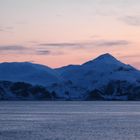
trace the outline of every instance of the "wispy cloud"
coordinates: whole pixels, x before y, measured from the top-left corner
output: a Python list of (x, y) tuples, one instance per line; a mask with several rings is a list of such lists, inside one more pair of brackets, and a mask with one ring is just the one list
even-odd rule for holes
[(98, 41), (94, 43), (98, 46), (109, 46), (107, 47), (114, 46), (120, 46), (125, 45), (123, 46), (130, 44), (130, 42), (126, 40), (104, 40), (106, 41), (102, 40), (100, 41)]
[(90, 47), (103, 47), (118, 46), (126, 45), (130, 44), (130, 42), (126, 40), (96, 40), (92, 41), (87, 41), (81, 42), (83, 41), (79, 42), (67, 42), (53, 43), (54, 42), (50, 43), (42, 43), (38, 44), (39, 46), (48, 47), (56, 47), (60, 48), (58, 47), (65, 48), (70, 48), (75, 49), (79, 48), (78, 49)]
[(0, 28), (0, 32), (4, 32), (4, 30)]
[[(79, 42), (76, 43), (76, 42), (61, 42), (61, 43), (42, 43), (42, 44), (39, 44), (39, 46), (52, 46), (52, 47), (77, 47), (77, 46), (80, 46), (86, 43), (79, 43)], [(87, 44), (87, 43), (86, 44)]]
[(22, 56), (23, 54), (34, 55), (62, 55), (63, 53), (59, 51), (52, 50), (40, 48), (41, 47), (35, 48), (28, 47), (17, 45), (5, 45), (7, 46), (2, 45), (1, 47), (0, 45), (0, 54), (19, 54), (19, 52)]
[(0, 32), (12, 32), (14, 28), (15, 27), (9, 26), (0, 26)]
[(47, 50), (37, 50), (36, 53), (38, 55), (50, 55), (51, 53), (51, 51)]
[(63, 55), (65, 53), (61, 51), (56, 50), (58, 51), (54, 50), (50, 50), (44, 49), (38, 49), (34, 51), (37, 53), (35, 54), (40, 55)]
[(130, 59), (135, 58), (133, 59), (137, 58), (140, 58), (140, 54), (130, 54), (132, 55), (128, 55), (120, 56), (120, 58), (132, 58)]
[(17, 45), (10, 45), (12, 46), (8, 45), (10, 46), (0, 46), (0, 51), (20, 51), (18, 50), (22, 51), (20, 50), (26, 50), (27, 48), (23, 46)]
[(88, 41), (74, 42), (70, 42), (50, 43), (42, 43), (38, 44), (38, 43), (34, 46), (26, 47), (22, 45), (1, 45), (0, 48), (0, 54), (19, 54), (42, 55), (62, 55), (66, 53), (69, 49), (76, 50), (86, 50), (98, 47), (106, 47), (125, 46), (130, 44), (132, 42), (130, 42), (126, 40), (102, 40), (98, 39), (100, 40)]
[(26, 47), (18, 45), (9, 45), (5, 46), (4, 45), (0, 46), (0, 54), (29, 54), (30, 53), (30, 49)]
[(135, 15), (137, 16), (126, 16), (119, 18), (119, 19), (129, 25), (134, 26), (140, 26), (140, 15)]

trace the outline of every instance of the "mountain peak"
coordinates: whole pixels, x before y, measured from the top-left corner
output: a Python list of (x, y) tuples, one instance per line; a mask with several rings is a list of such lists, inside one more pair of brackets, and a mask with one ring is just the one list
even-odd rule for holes
[(93, 61), (96, 60), (102, 60), (107, 61), (105, 60), (109, 61), (113, 61), (111, 60), (115, 61), (113, 60), (118, 61), (115, 57), (108, 53), (104, 53), (106, 54), (103, 54), (94, 59)]
[(103, 54), (94, 59), (83, 64), (84, 65), (88, 65), (95, 64), (93, 65), (97, 64), (99, 65), (102, 64), (100, 65), (107, 64), (122, 64), (120, 65), (124, 64), (122, 63), (113, 56), (111, 54), (107, 53)]

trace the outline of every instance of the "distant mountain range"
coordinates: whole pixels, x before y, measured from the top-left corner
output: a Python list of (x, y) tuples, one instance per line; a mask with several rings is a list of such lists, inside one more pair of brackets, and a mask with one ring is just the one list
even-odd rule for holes
[(129, 65), (124, 64), (111, 55), (109, 54), (104, 54), (92, 60), (80, 65), (70, 65), (63, 67), (55, 69), (50, 68), (42, 65), (24, 62), (0, 63), (0, 100), (140, 100), (140, 71)]

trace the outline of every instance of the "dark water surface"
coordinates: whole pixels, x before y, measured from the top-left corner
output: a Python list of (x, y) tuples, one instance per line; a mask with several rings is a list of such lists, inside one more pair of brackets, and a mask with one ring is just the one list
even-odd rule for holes
[(64, 101), (51, 102), (45, 101), (1, 101), (0, 104), (0, 140), (140, 140), (140, 102), (117, 102), (119, 101), (111, 102), (84, 102), (80, 101), (76, 102)]

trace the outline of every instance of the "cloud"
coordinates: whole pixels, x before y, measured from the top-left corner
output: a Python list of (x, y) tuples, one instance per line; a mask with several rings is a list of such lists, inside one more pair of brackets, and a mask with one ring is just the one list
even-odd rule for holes
[(51, 51), (47, 50), (37, 50), (36, 53), (38, 55), (50, 55), (51, 53)]
[(10, 46), (0, 46), (0, 51), (17, 51), (26, 50), (27, 48), (23, 46), (17, 45), (10, 45), (12, 46), (8, 45)]
[(90, 50), (94, 48), (101, 47), (113, 47), (117, 46), (117, 47), (129, 45), (132, 42), (130, 42), (126, 40), (106, 40), (96, 39), (98, 40), (88, 41), (74, 42), (70, 42), (50, 43), (36, 43), (34, 47), (33, 46), (27, 47), (20, 45), (12, 45), (0, 46), (0, 54), (20, 54), (37, 55), (61, 55), (65, 54), (69, 51), (76, 50)]
[(98, 46), (109, 46), (107, 47), (112, 46), (119, 46), (126, 45), (130, 44), (130, 42), (125, 40), (114, 40), (108, 41), (104, 40), (106, 41), (102, 40), (101, 41), (97, 41), (95, 44)]
[(39, 48), (38, 46), (38, 48), (28, 47), (17, 45), (11, 45), (3, 46), (5, 45), (1, 46), (0, 47), (0, 54), (20, 54), (24, 55), (22, 54), (35, 55), (62, 55), (63, 53), (63, 52), (52, 50), (54, 51), (52, 51), (48, 49)]
[(128, 55), (120, 56), (120, 58), (127, 58), (134, 59), (132, 58), (136, 59), (134, 58), (140, 58), (140, 54), (130, 54), (132, 55)]
[(0, 29), (0, 32), (4, 32), (4, 30), (2, 29)]
[(14, 28), (15, 27), (9, 26), (0, 26), (0, 32), (12, 32)]
[(129, 25), (134, 26), (140, 26), (140, 15), (136, 15), (138, 16), (126, 16), (119, 18), (119, 19)]
[(51, 42), (53, 43), (44, 43), (38, 44), (38, 46), (50, 48), (50, 49), (54, 48), (58, 48), (61, 49), (59, 48), (65, 49), (63, 48), (68, 49), (79, 49), (86, 48), (84, 47), (88, 45), (88, 47), (91, 43), (92, 42), (87, 43), (89, 42), (65, 42), (55, 43)]
[(51, 50), (53, 51), (49, 50), (36, 50), (36, 54), (39, 55), (61, 55), (65, 54), (61, 51), (57, 51)]
[(3, 29), (0, 25), (0, 32), (4, 32), (6, 30), (4, 29)]
[(30, 53), (30, 49), (23, 46), (17, 45), (9, 45), (5, 46), (0, 46), (0, 54), (29, 54)]
[(78, 49), (82, 49), (82, 48), (84, 49), (90, 47), (90, 48), (93, 47), (103, 47), (118, 46), (126, 45), (130, 44), (130, 42), (126, 40), (96, 40), (92, 41), (88, 41), (82, 42), (83, 41), (79, 42), (67, 42), (53, 43), (54, 42), (50, 43), (41, 43), (37, 45), (45, 47), (50, 47), (65, 48)]
[(66, 42), (62, 42), (60, 43), (49, 43), (39, 44), (39, 46), (47, 46), (60, 47), (76, 47), (82, 45), (84, 43), (80, 43)]

